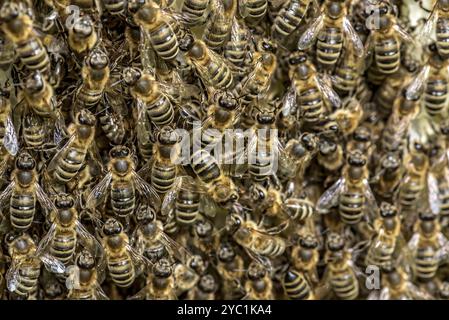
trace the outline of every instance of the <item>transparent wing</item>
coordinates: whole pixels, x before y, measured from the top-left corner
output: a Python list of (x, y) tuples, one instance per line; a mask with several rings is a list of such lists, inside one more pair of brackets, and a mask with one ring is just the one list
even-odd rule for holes
[(40, 203), (42, 207), (50, 212), (57, 212), (57, 209), (54, 204), (43, 190), (38, 183), (35, 183), (35, 187), (37, 199)]
[(364, 45), (362, 41), (355, 30), (354, 29), (350, 21), (345, 17), (343, 20), (343, 28), (346, 33), (351, 41), (352, 42), (355, 54), (359, 57), (363, 57), (365, 53), (364, 50)]
[(86, 248), (91, 252), (94, 257), (100, 260), (104, 259), (104, 251), (101, 245), (95, 237), (78, 221), (76, 221), (75, 225), (76, 231), (78, 235), (78, 239), (77, 239), (81, 244), (82, 246)]
[(314, 44), (316, 39), (321, 31), (324, 25), (324, 18), (325, 16), (326, 15), (322, 14), (316, 18), (312, 23), (310, 27), (306, 30), (300, 38), (298, 44), (298, 49), (301, 50), (305, 50), (307, 49)]
[(387, 288), (383, 288), (380, 293), (379, 296), (379, 300), (390, 300), (391, 296), (390, 294), (390, 290), (387, 286)]
[(130, 256), (135, 265), (139, 266), (143, 266), (146, 268), (151, 268), (153, 267), (153, 263), (149, 260), (143, 256), (141, 254), (128, 244), (127, 243), (126, 248)]
[(19, 271), (20, 263), (18, 263), (13, 260), (13, 262), (7, 272), (5, 278), (7, 283), (7, 287), (10, 292), (15, 292), (19, 283)]
[(399, 25), (394, 23), (393, 28), (400, 37), (404, 40), (410, 42), (414, 42), (414, 40), (412, 36), (405, 30)]
[(133, 180), (135, 184), (136, 189), (139, 191), (140, 195), (146, 198), (153, 207), (157, 210), (161, 207), (161, 201), (159, 196), (152, 185), (149, 184), (144, 180), (135, 172), (133, 172)]
[(65, 266), (60, 261), (46, 253), (42, 254), (44, 255), (39, 256), (40, 259), (43, 263), (47, 270), (53, 273), (56, 273), (61, 274), (65, 273)]
[(173, 211), (175, 203), (177, 198), (178, 192), (180, 189), (182, 185), (183, 181), (182, 177), (177, 177), (171, 190), (165, 195), (161, 208), (161, 212), (162, 216), (167, 216)]
[(341, 106), (341, 101), (339, 95), (332, 89), (331, 85), (331, 81), (327, 79), (324, 75), (317, 75), (315, 78), (318, 86), (320, 90), (326, 98), (330, 101), (332, 105), (338, 108)]
[(408, 282), (407, 285), (407, 290), (414, 300), (434, 300), (435, 298), (431, 295), (425, 291), (416, 286), (410, 282)]
[(291, 111), (295, 109), (297, 104), (296, 103), (296, 98), (297, 96), (295, 88), (291, 86), (285, 95), (282, 103), (282, 107), (281, 111), (283, 115), (283, 116), (287, 116), (291, 115)]
[(418, 95), (420, 95), (423, 88), (423, 86), (428, 78), (430, 71), (430, 65), (426, 65), (412, 81), (408, 86), (406, 90), (406, 95), (408, 99), (413, 99)]
[(108, 173), (92, 190), (88, 197), (87, 198), (86, 203), (86, 207), (89, 208), (94, 208), (101, 204), (106, 198), (109, 187), (112, 180), (112, 173)]
[(59, 158), (62, 154), (69, 146), (74, 141), (75, 137), (75, 135), (72, 135), (65, 144), (61, 147), (59, 148), (58, 146), (59, 151), (54, 155), (47, 168), (48, 171), (50, 172), (54, 170), (55, 169), (58, 162)]
[(94, 291), (95, 289), (94, 295), (97, 300), (110, 300), (109, 298), (98, 283), (96, 284)]
[(417, 248), (419, 241), (420, 236), (419, 233), (415, 233), (409, 241), (407, 245), (408, 249), (412, 252), (414, 252)]
[(178, 260), (184, 264), (186, 264), (188, 261), (192, 256), (192, 255), (189, 250), (188, 250), (177, 242), (171, 238), (162, 230), (160, 230), (161, 234), (160, 235), (160, 240), (166, 247), (171, 254), (173, 256)]
[(44, 237), (40, 241), (36, 250), (36, 254), (39, 256), (47, 252), (48, 247), (54, 237), (56, 230), (56, 223), (53, 223), (48, 231)]
[(427, 176), (428, 198), (429, 206), (433, 214), (437, 215), (440, 213), (441, 203), (440, 197), (439, 194), (438, 182), (434, 174), (433, 174), (429, 172)]
[(65, 286), (66, 284), (67, 289), (71, 290), (80, 288), (79, 273), (79, 267), (75, 265), (70, 265), (72, 266), (67, 267), (66, 272), (68, 275), (65, 281)]
[(5, 131), (5, 135), (3, 141), (4, 146), (7, 151), (12, 155), (15, 156), (19, 150), (19, 146), (17, 136), (11, 117), (7, 117), (6, 122)]
[(11, 194), (15, 187), (15, 183), (13, 180), (0, 195), (0, 207), (4, 206), (6, 201), (10, 199)]
[(436, 1), (431, 13), (426, 22), (418, 34), (418, 39), (422, 42), (427, 43), (432, 37), (432, 32), (437, 22), (438, 16), (438, 10), (436, 10), (437, 5), (439, 1)]
[(338, 203), (340, 194), (344, 191), (345, 185), (345, 178), (341, 178), (335, 182), (329, 189), (325, 191), (321, 197), (319, 199), (316, 206), (316, 210), (321, 213), (326, 213), (328, 209), (337, 205)]
[(371, 221), (373, 221), (378, 217), (379, 213), (379, 209), (375, 198), (368, 181), (366, 178), (363, 182), (364, 188), (364, 193), (366, 201), (365, 206), (369, 213), (369, 218), (370, 216)]
[(245, 252), (247, 253), (250, 258), (258, 262), (266, 268), (270, 275), (272, 273), (273, 269), (272, 263), (269, 258), (262, 256), (256, 253), (252, 250), (248, 248), (245, 248)]

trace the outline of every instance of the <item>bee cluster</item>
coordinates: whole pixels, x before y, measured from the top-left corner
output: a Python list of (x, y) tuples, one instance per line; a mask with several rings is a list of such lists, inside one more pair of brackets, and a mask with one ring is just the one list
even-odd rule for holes
[(449, 120), (448, 116), (449, 48), (449, 0), (421, 1), (375, 0), (1, 0), (0, 5), (0, 207), (0, 299), (256, 299), (449, 299)]

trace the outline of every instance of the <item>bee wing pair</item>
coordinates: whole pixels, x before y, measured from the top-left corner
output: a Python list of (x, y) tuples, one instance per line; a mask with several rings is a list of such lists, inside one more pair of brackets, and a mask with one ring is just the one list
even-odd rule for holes
[[(110, 171), (92, 190), (88, 197), (86, 201), (86, 208), (94, 208), (98, 206), (104, 202), (107, 196), (110, 185), (112, 181), (112, 174)], [(151, 185), (141, 178), (137, 173), (133, 171), (132, 174), (132, 181), (140, 195), (142, 196), (151, 204), (156, 208), (159, 208), (161, 204), (160, 197)]]
[[(345, 178), (340, 178), (327, 190), (323, 194), (319, 199), (316, 206), (317, 211), (322, 214), (327, 214), (330, 208), (337, 206), (339, 203), (339, 198), (341, 194), (347, 190), (347, 183)], [(367, 179), (364, 179), (363, 184), (364, 193), (365, 199), (364, 209), (368, 211), (368, 217), (373, 220), (378, 214), (379, 210), (374, 196)]]

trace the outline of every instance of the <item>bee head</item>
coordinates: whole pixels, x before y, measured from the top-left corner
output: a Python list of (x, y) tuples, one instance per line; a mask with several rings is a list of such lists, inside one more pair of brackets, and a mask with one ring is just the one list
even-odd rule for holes
[(79, 268), (84, 269), (91, 269), (95, 267), (95, 260), (93, 256), (88, 250), (84, 249), (79, 254), (76, 259), (76, 263)]
[(211, 235), (213, 230), (213, 226), (211, 222), (207, 220), (201, 220), (197, 222), (195, 226), (195, 231), (197, 235), (201, 238), (205, 238), (210, 236)]
[(296, 52), (289, 57), (288, 61), (289, 65), (293, 67), (298, 65), (303, 64), (307, 61), (307, 56), (305, 52)]
[(179, 140), (179, 136), (176, 131), (174, 131), (171, 127), (167, 126), (165, 126), (158, 132), (157, 137), (158, 142), (163, 145), (172, 145), (176, 144)]
[(255, 261), (252, 261), (249, 266), (247, 271), (247, 275), (249, 279), (254, 281), (257, 280), (261, 279), (265, 276), (267, 272), (263, 265)]
[(118, 159), (127, 158), (131, 153), (130, 149), (128, 147), (121, 145), (119, 146), (115, 146), (110, 150), (109, 155), (111, 158)]
[(103, 233), (107, 236), (111, 236), (120, 234), (123, 230), (123, 227), (119, 221), (113, 218), (109, 218), (104, 224), (102, 229)]
[(348, 164), (351, 166), (357, 167), (361, 167), (365, 166), (367, 161), (366, 158), (360, 150), (356, 150), (349, 154), (348, 159)]
[(105, 68), (107, 67), (109, 63), (109, 59), (107, 55), (102, 51), (98, 49), (94, 49), (90, 54), (87, 59), (87, 62), (90, 67), (96, 70), (100, 70)]
[(309, 133), (304, 133), (300, 138), (302, 143), (308, 151), (312, 151), (316, 150), (318, 142), (317, 137), (315, 134)]
[(337, 145), (336, 143), (330, 140), (325, 139), (321, 139), (319, 143), (319, 152), (324, 156), (330, 155), (336, 151), (338, 146)]
[(96, 118), (95, 117), (90, 111), (86, 109), (82, 109), (78, 114), (77, 117), (78, 123), (81, 125), (83, 125), (91, 127), (95, 126), (96, 122)]
[(228, 110), (232, 110), (230, 111), (237, 109), (238, 105), (238, 102), (234, 95), (230, 92), (219, 92), (218, 95), (219, 95), (217, 100), (220, 107), (225, 109)]
[(382, 202), (380, 208), (380, 216), (383, 218), (391, 218), (396, 216), (397, 214), (397, 208), (393, 205), (390, 204), (386, 202)]
[(24, 254), (28, 253), (32, 246), (32, 241), (29, 237), (24, 235), (20, 235), (12, 241), (13, 249), (16, 252), (20, 254)]
[(193, 269), (197, 274), (201, 274), (206, 270), (208, 265), (206, 261), (203, 259), (201, 255), (194, 255), (189, 262), (189, 267)]
[(205, 48), (204, 47), (199, 41), (195, 41), (192, 45), (189, 51), (191, 57), (192, 57), (195, 59), (200, 59), (204, 56), (205, 52)]
[(225, 243), (221, 243), (217, 255), (218, 259), (222, 262), (227, 263), (231, 262), (235, 259), (236, 255), (236, 253), (233, 247), (230, 243), (226, 242)]
[(85, 16), (82, 16), (74, 22), (73, 27), (73, 31), (75, 34), (85, 38), (89, 36), (94, 32), (94, 28), (92, 19), (87, 15), (83, 15)]
[(141, 78), (142, 74), (140, 70), (138, 68), (126, 67), (123, 71), (122, 77), (124, 82), (128, 85), (133, 85)]
[(232, 213), (226, 217), (226, 224), (225, 226), (227, 231), (231, 233), (232, 234), (236, 232), (242, 225), (243, 221), (242, 217), (235, 213)]
[(265, 52), (269, 52), (275, 54), (276, 54), (277, 50), (277, 48), (275, 44), (268, 39), (266, 38), (264, 38), (260, 40), (258, 44), (258, 51)]
[(27, 152), (21, 152), (17, 158), (15, 164), (16, 168), (20, 170), (32, 170), (35, 168), (36, 164), (36, 163), (33, 157)]
[(353, 139), (356, 141), (363, 142), (369, 142), (371, 139), (371, 132), (369, 128), (365, 126), (360, 126), (354, 131), (353, 135)]
[(343, 237), (338, 234), (334, 233), (330, 233), (327, 240), (327, 249), (332, 252), (337, 252), (343, 250), (345, 246), (345, 243)]
[(264, 110), (259, 110), (259, 111), (256, 115), (256, 119), (259, 124), (264, 125), (269, 125), (275, 123), (276, 119), (276, 117), (275, 113), (271, 110), (267, 109), (262, 109)]
[(296, 158), (301, 158), (306, 155), (308, 149), (309, 148), (305, 147), (304, 143), (300, 143), (300, 142), (296, 140), (292, 140), (292, 142), (288, 144), (291, 146), (290, 151), (291, 155)]
[(146, 224), (154, 222), (155, 218), (156, 218), (156, 214), (153, 208), (147, 205), (140, 205), (136, 213), (136, 221), (139, 223)]
[(209, 274), (202, 276), (199, 281), (198, 286), (200, 289), (202, 291), (206, 293), (213, 293), (216, 289), (216, 282), (213, 276)]
[(172, 274), (172, 267), (168, 260), (164, 258), (162, 258), (155, 263), (153, 267), (153, 273), (156, 277), (163, 278), (167, 278), (171, 276)]
[(75, 202), (72, 196), (68, 194), (62, 193), (57, 196), (55, 200), (55, 204), (56, 208), (61, 209), (67, 209), (72, 208), (75, 204)]
[(179, 40), (179, 49), (184, 52), (190, 51), (192, 48), (195, 42), (195, 38), (192, 35), (188, 34), (187, 35), (180, 39)]
[(299, 244), (302, 248), (309, 249), (316, 249), (318, 246), (318, 240), (313, 235), (309, 234), (306, 235), (299, 238)]

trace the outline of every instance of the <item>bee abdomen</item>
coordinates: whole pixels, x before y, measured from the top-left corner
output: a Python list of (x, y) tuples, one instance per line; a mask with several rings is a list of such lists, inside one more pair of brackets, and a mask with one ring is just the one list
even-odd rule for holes
[(381, 75), (389, 75), (395, 73), (399, 69), (400, 65), (400, 46), (398, 42), (394, 38), (390, 38), (383, 41), (377, 44), (376, 45), (375, 50), (376, 66)]
[(303, 111), (303, 120), (308, 123), (316, 123), (320, 118), (324, 111), (324, 107), (321, 95), (317, 88), (311, 88), (301, 93), (298, 99), (298, 102), (301, 107)]
[(16, 47), (16, 51), (22, 62), (28, 69), (33, 70), (38, 70), (45, 74), (49, 71), (50, 63), (48, 54), (45, 48), (41, 42), (38, 38), (33, 38), (17, 45)]
[(430, 116), (434, 116), (438, 115), (442, 113), (446, 107), (446, 103), (448, 95), (448, 83), (443, 79), (437, 79), (428, 81), (424, 95), (424, 102), (426, 111)]
[(19, 268), (18, 282), (16, 290), (14, 293), (20, 296), (28, 296), (36, 291), (37, 291), (38, 280), (40, 273), (40, 266), (27, 266), (29, 267)]
[(300, 24), (303, 19), (307, 9), (308, 5), (302, 1), (298, 1), (292, 0), (288, 7), (282, 8), (280, 12), (275, 19), (273, 23), (273, 38), (282, 39), (291, 34)]
[(203, 38), (204, 38), (204, 41), (208, 47), (214, 50), (217, 50), (222, 48), (225, 42), (230, 30), (229, 26), (225, 23), (221, 22), (212, 22), (210, 26), (210, 27), (205, 30)]
[(188, 22), (189, 25), (194, 25), (199, 24), (201, 23), (207, 9), (209, 2), (208, 0), (187, 0), (183, 2), (182, 11), (186, 15)]
[(176, 36), (170, 25), (164, 23), (154, 30), (150, 32), (150, 37), (151, 43), (153, 47), (156, 52), (162, 59), (167, 60), (173, 60), (178, 54), (179, 50), (178, 41)]
[(334, 28), (327, 28), (322, 39), (319, 38), (317, 42), (317, 61), (322, 65), (327, 68), (332, 67), (336, 64), (340, 55), (343, 45), (343, 35), (340, 29)]
[(147, 113), (152, 122), (153, 122), (158, 126), (162, 126), (167, 125), (173, 122), (174, 116), (174, 111), (173, 106), (169, 100), (166, 96), (161, 94), (158, 99), (152, 103), (148, 104)]
[(76, 246), (76, 234), (73, 232), (69, 233), (57, 233), (52, 241), (52, 244), (50, 248), (51, 255), (58, 259), (61, 262), (65, 264), (69, 262), (73, 256)]
[(121, 143), (125, 135), (125, 129), (122, 122), (116, 120), (118, 120), (113, 115), (109, 114), (104, 115), (100, 117), (100, 122), (102, 126), (103, 131), (105, 132), (106, 136), (113, 144), (118, 145)]
[(430, 279), (434, 277), (439, 267), (439, 263), (436, 257), (436, 253), (433, 249), (429, 247), (423, 248), (418, 248), (417, 253), (415, 259), (415, 266), (416, 276), (422, 279)]
[(12, 226), (16, 229), (20, 230), (24, 230), (28, 229), (31, 225), (33, 221), (35, 213), (35, 209), (36, 201), (35, 195), (30, 193), (21, 193), (13, 192), (10, 199), (10, 219)]
[(447, 56), (449, 53), (449, 31), (448, 22), (447, 18), (438, 18), (436, 26), (436, 38), (437, 42), (436, 43), (439, 53), (443, 56)]
[(159, 162), (155, 162), (153, 166), (151, 176), (151, 180), (152, 184), (156, 190), (158, 192), (163, 194), (167, 192), (173, 187), (176, 177), (177, 172), (176, 170), (176, 166), (169, 164), (160, 164)]
[(108, 259), (108, 269), (112, 280), (117, 286), (122, 287), (128, 287), (134, 282), (135, 278), (135, 270), (130, 257), (124, 255), (122, 256)]
[(125, 13), (126, 7), (126, 0), (106, 0), (108, 1), (103, 1), (106, 11), (113, 15), (116, 15)]
[(126, 217), (133, 213), (135, 206), (135, 200), (136, 202), (135, 193), (135, 189), (131, 184), (125, 183), (123, 184), (113, 184), (111, 188), (111, 205), (114, 212), (118, 217)]
[(294, 300), (306, 300), (311, 298), (313, 294), (309, 284), (308, 283), (303, 274), (298, 272), (294, 270), (289, 270), (284, 277), (283, 282), (283, 287), (286, 294), (289, 299)]
[(86, 154), (85, 150), (78, 150), (72, 147), (67, 150), (59, 160), (54, 173), (54, 176), (57, 181), (61, 183), (65, 183), (69, 181), (76, 175), (83, 165)]
[(192, 192), (181, 190), (176, 201), (175, 208), (175, 214), (177, 222), (183, 225), (189, 225), (193, 224), (196, 220), (198, 216), (199, 212), (199, 208), (200, 196), (198, 192)]
[(356, 193), (343, 193), (340, 197), (339, 211), (343, 222), (349, 224), (356, 224), (362, 219), (363, 215), (363, 210), (365, 199), (364, 194)]
[(220, 177), (221, 173), (220, 167), (218, 165), (216, 161), (206, 150), (200, 150), (192, 155), (192, 162), (191, 166), (196, 175), (205, 183), (209, 183), (215, 180)]
[(263, 18), (265, 15), (267, 11), (268, 4), (267, 0), (249, 0), (251, 1), (247, 1), (246, 6), (247, 17), (245, 18), (249, 19), (249, 21), (254, 23), (255, 22)]
[(354, 273), (349, 270), (344, 270), (346, 271), (339, 272), (333, 275), (330, 280), (332, 288), (336, 296), (341, 299), (348, 300), (352, 300), (357, 298), (359, 294), (359, 286), (358, 281)]

